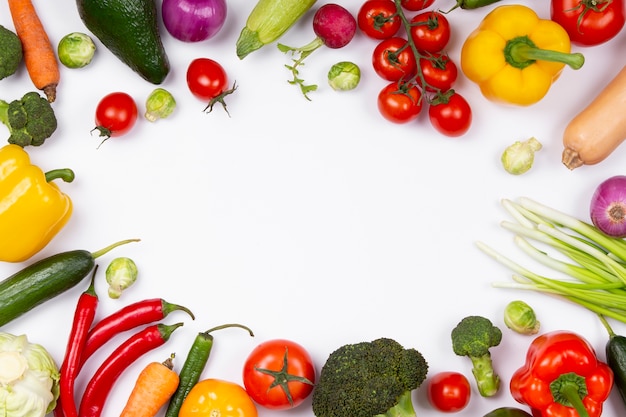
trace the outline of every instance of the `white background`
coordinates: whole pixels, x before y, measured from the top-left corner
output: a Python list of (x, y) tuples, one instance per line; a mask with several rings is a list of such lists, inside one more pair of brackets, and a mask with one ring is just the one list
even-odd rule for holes
[[(491, 352), (504, 384), (496, 398), (482, 399), (475, 390), (470, 404), (460, 415), (479, 416), (501, 405), (516, 406), (507, 388), (511, 374), (522, 365), (530, 337), (517, 335), (503, 326), (502, 311), (509, 301), (522, 298), (535, 308), (545, 331), (568, 329), (587, 337), (603, 359), (607, 333), (594, 315), (580, 308), (542, 294), (492, 288), (492, 282), (510, 280), (510, 272), (479, 251), (474, 243), (480, 239), (532, 268), (536, 268), (512, 243), (512, 235), (498, 226), (507, 216), (499, 200), (527, 196), (586, 220), (590, 198), (597, 184), (612, 175), (625, 173), (626, 148), (620, 148), (602, 164), (569, 171), (560, 163), (562, 133), (568, 121), (587, 104), (626, 62), (625, 32), (607, 44), (590, 48), (573, 47), (586, 55), (586, 63), (578, 72), (567, 67), (543, 101), (524, 108), (491, 103), (482, 97), (477, 87), (461, 75), (455, 87), (473, 106), (474, 118), (470, 132), (459, 139), (442, 136), (429, 125), (425, 111), (415, 123), (397, 126), (382, 119), (376, 107), (376, 94), (385, 84), (371, 69), (370, 55), (377, 43), (359, 33), (350, 45), (340, 50), (320, 49), (308, 58), (300, 74), (320, 88), (305, 101), (297, 87), (288, 84), (290, 58), (271, 44), (240, 61), (235, 54), (235, 42), (255, 1), (229, 0), (227, 23), (214, 39), (189, 45), (161, 32), (173, 68), (162, 86), (174, 94), (179, 104), (172, 117), (152, 124), (141, 118), (128, 136), (110, 139), (97, 149), (100, 139), (91, 133), (97, 101), (111, 91), (124, 91), (134, 96), (142, 113), (145, 99), (155, 86), (139, 78), (97, 41), (97, 55), (88, 67), (76, 70), (62, 68), (55, 109), (60, 127), (44, 146), (28, 149), (33, 162), (45, 170), (68, 166), (76, 172), (75, 182), (58, 184), (74, 201), (74, 213), (69, 223), (46, 248), (24, 264), (0, 263), (0, 276), (8, 276), (36, 260), (65, 250), (84, 249), (94, 251), (124, 238), (141, 238), (141, 242), (123, 246), (99, 259), (97, 290), (100, 297), (99, 318), (139, 299), (158, 297), (190, 307), (197, 317), (193, 322), (182, 313), (172, 313), (164, 322), (185, 322), (168, 343), (129, 367), (114, 387), (103, 415), (118, 415), (141, 368), (176, 351), (178, 370), (197, 332), (231, 321), (246, 324), (256, 332), (254, 339), (238, 329), (216, 331), (213, 352), (203, 376), (241, 382), (241, 368), (247, 354), (257, 343), (274, 338), (289, 338), (310, 350), (319, 370), (329, 353), (343, 344), (388, 337), (421, 351), (430, 364), (430, 375), (443, 370), (461, 371), (471, 378), (469, 359), (456, 356), (451, 350), (450, 331), (464, 315), (484, 315), (503, 328), (503, 342)], [(2, 331), (28, 335), (30, 341), (45, 345), (58, 362), (62, 360), (76, 300), (88, 283), (84, 283), (3, 327)], [(209, 114), (203, 113), (204, 103), (191, 96), (184, 80), (188, 63), (199, 56), (219, 61), (239, 87), (227, 100), (230, 117), (218, 106)], [(54, 45), (69, 31), (86, 31), (72, 1), (33, 1)], [(504, 172), (499, 159), (506, 145), (534, 136), (544, 145), (531, 171), (519, 177)], [(118, 300), (108, 299), (103, 269), (116, 256), (133, 257), (140, 270), (139, 281)], [(471, 11), (458, 9), (448, 15), (454, 32), (447, 51), (457, 64), (462, 42), (493, 6)], [(363, 71), (360, 87), (350, 92), (334, 92), (326, 83), (326, 74), (332, 63), (352, 59)], [(16, 75), (0, 82), (0, 96), (11, 101), (34, 88), (23, 67)], [(312, 40), (311, 18), (318, 3), (280, 42), (298, 46)], [(78, 382), (78, 393), (109, 349), (124, 340), (121, 336), (89, 362)], [(413, 396), (419, 417), (441, 415), (428, 404), (423, 388)], [(615, 391), (605, 406), (605, 417), (623, 415), (625, 408)], [(528, 2), (542, 18), (549, 18), (549, 2)], [(6, 2), (0, 2), (0, 24), (13, 28)], [(281, 414), (297, 416), (312, 416), (309, 403)], [(347, 0), (340, 3), (356, 15), (362, 0)], [(454, 3), (449, 0), (437, 0), (434, 6), (447, 11)], [(261, 417), (280, 414), (259, 407)], [(613, 322), (616, 332), (626, 333), (626, 326)]]

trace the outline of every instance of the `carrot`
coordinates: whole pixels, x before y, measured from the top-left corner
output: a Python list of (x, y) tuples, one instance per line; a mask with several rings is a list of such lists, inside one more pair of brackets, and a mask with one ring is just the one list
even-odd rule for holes
[(173, 369), (173, 360), (174, 354), (163, 363), (153, 362), (147, 365), (140, 373), (133, 389), (124, 408), (119, 417), (154, 417), (158, 412), (169, 400), (178, 387), (179, 381), (179, 376)]
[(31, 0), (8, 0), (9, 7), (16, 33), (21, 41), (23, 49), (24, 62), (30, 77), (35, 87), (43, 91), (50, 103), (56, 100), (56, 88), (60, 79), (60, 73), (55, 51), (33, 5)]

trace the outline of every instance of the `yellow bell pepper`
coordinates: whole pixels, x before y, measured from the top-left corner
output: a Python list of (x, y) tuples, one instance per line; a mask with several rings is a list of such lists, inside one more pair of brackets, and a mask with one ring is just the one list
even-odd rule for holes
[(507, 103), (524, 106), (536, 103), (546, 95), (553, 82), (557, 80), (566, 64), (575, 70), (581, 68), (584, 62), (584, 56), (579, 53), (571, 53), (571, 42), (565, 29), (557, 23), (548, 19), (540, 19), (532, 9), (522, 5), (503, 5), (494, 8), (468, 37), (462, 46), (460, 59), (461, 69), (467, 78), (478, 84), (483, 95), (491, 101)]
[(67, 222), (72, 214), (72, 203), (69, 197), (61, 192), (57, 185), (48, 181), (60, 178), (67, 182), (71, 182), (74, 178), (74, 173), (69, 169), (63, 169), (55, 170), (45, 173), (38, 167), (30, 163), (30, 157), (22, 147), (12, 144), (0, 148), (0, 261), (13, 262), (20, 262), (28, 259), (45, 247)]

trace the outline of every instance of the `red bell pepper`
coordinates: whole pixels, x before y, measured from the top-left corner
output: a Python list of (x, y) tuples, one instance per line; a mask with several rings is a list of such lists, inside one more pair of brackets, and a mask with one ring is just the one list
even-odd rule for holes
[(530, 407), (534, 417), (599, 417), (602, 412), (602, 404), (608, 397), (613, 384), (613, 373), (607, 364), (599, 361), (592, 346), (582, 336), (566, 331), (555, 331), (541, 335), (533, 340), (527, 353), (525, 364), (513, 374), (510, 384), (511, 393), (515, 400)]

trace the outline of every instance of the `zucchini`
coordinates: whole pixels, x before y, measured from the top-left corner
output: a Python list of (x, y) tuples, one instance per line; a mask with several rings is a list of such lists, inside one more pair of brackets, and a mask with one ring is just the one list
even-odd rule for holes
[(251, 12), (247, 19), (246, 25), (242, 30), (236, 43), (236, 52), (238, 57), (242, 59), (250, 53), (266, 45), (275, 41), (280, 37), (300, 19), (302, 15), (312, 7), (316, 0), (259, 0)]
[(76, 250), (59, 253), (40, 260), (28, 266), (0, 282), (0, 326), (4, 325), (46, 301), (51, 299), (75, 286), (86, 277), (95, 265), (95, 259), (116, 247), (131, 242), (138, 241), (138, 239), (130, 239), (117, 242), (93, 253), (86, 250)]
[(502, 407), (489, 412), (482, 417), (532, 417), (532, 415), (525, 411), (518, 408), (510, 407)]
[(599, 317), (603, 324), (609, 334), (609, 339), (606, 344), (605, 351), (607, 363), (613, 372), (614, 376), (614, 386), (618, 391), (623, 402), (626, 404), (626, 336), (616, 335), (604, 317), (600, 315)]

